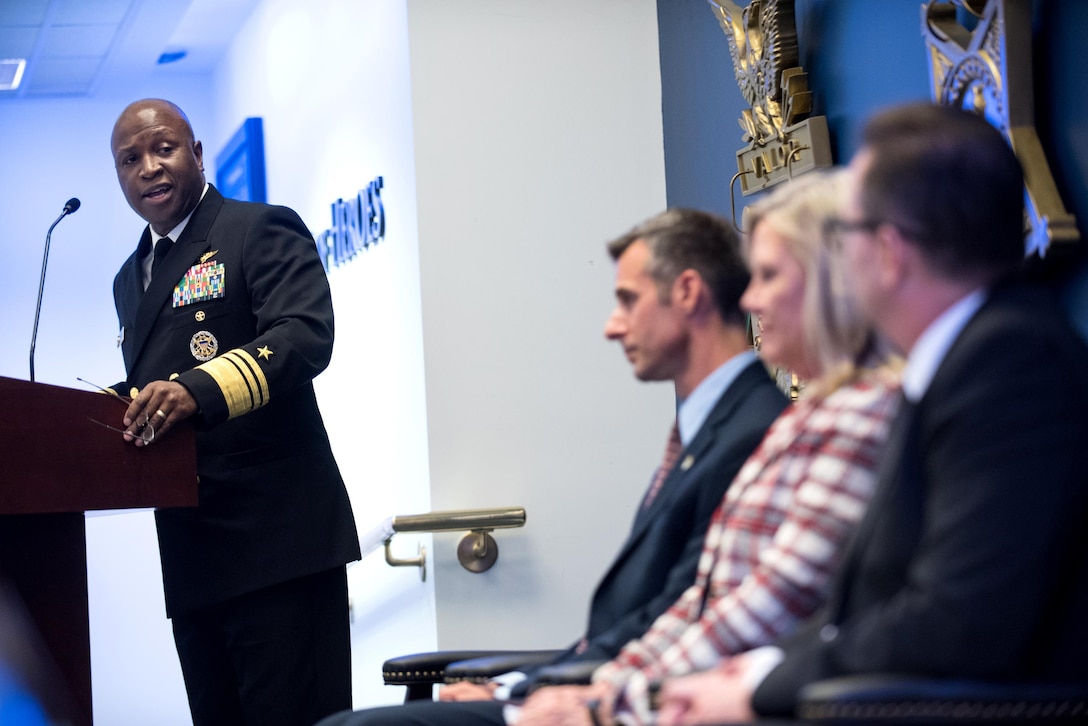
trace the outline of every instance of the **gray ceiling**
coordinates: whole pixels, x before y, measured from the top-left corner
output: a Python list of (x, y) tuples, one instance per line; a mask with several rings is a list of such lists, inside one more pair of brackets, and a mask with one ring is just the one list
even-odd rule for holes
[[(186, 50), (186, 57), (161, 69), (182, 73), (208, 72), (219, 61), (229, 42), (259, 0), (0, 0), (0, 59), (28, 58), (21, 87), (14, 91), (0, 91), (0, 99), (60, 96), (90, 96), (116, 87), (121, 90), (156, 70), (159, 57), (167, 51)], [(4, 70), (0, 67), (0, 81), (6, 80)]]

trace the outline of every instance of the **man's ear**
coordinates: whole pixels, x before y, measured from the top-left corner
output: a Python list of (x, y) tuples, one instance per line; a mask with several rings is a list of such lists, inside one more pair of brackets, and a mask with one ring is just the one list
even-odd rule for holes
[(688, 314), (697, 311), (706, 298), (706, 287), (700, 275), (694, 270), (689, 268), (682, 271), (673, 282), (670, 293), (670, 304)]
[(883, 224), (874, 231), (874, 237), (878, 246), (876, 259), (877, 267), (877, 278), (882, 288), (889, 290), (896, 288), (907, 275), (915, 251), (913, 246), (902, 234), (898, 228), (891, 224)]

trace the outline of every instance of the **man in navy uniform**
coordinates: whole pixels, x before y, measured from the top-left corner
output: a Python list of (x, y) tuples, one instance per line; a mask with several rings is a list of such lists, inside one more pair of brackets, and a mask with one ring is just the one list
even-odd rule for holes
[(133, 397), (124, 417), (125, 437), (136, 446), (153, 445), (182, 420), (196, 424), (199, 506), (155, 512), (166, 601), (195, 724), (308, 724), (351, 704), (346, 564), (361, 556), (352, 511), (317, 405), (311, 380), (330, 362), (334, 331), (330, 291), (313, 239), (297, 214), (288, 208), (227, 200), (204, 179), (202, 147), (182, 110), (170, 102), (148, 98), (127, 106), (113, 128), (111, 148), (120, 185), (131, 208), (149, 224), (113, 282), (127, 379), (118, 392)]

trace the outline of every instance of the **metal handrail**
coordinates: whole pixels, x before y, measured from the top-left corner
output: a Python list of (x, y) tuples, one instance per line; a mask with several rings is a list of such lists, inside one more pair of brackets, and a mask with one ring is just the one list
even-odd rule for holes
[(526, 521), (526, 510), (521, 507), (442, 511), (413, 515), (397, 516), (392, 519), (393, 532), (437, 532), (473, 530), (487, 531), (502, 528), (515, 528), (524, 526)]
[(393, 567), (415, 566), (420, 568), (421, 581), (426, 579), (426, 549), (419, 545), (417, 557), (399, 558), (392, 555), (391, 542), (396, 533), (467, 531), (458, 544), (457, 551), (458, 560), (469, 572), (480, 573), (489, 570), (498, 559), (498, 544), (489, 532), (498, 529), (523, 527), (527, 519), (524, 507), (507, 507), (503, 508), (441, 511), (414, 515), (397, 516), (386, 520), (378, 529), (382, 533), (386, 563)]

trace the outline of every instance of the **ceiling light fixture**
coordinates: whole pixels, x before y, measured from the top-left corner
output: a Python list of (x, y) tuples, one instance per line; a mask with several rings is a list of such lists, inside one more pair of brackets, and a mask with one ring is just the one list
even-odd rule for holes
[(16, 90), (20, 85), (26, 65), (26, 59), (20, 58), (13, 59), (0, 59), (0, 91), (9, 90)]

